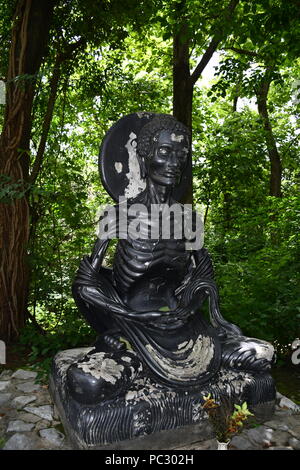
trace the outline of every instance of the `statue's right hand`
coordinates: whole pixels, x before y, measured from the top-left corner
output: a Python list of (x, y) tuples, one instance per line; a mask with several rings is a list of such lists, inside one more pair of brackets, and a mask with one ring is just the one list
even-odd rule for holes
[(74, 279), (73, 285), (90, 286), (97, 287), (98, 277), (96, 270), (93, 267), (88, 256), (84, 256), (79, 265), (79, 267)]
[(141, 312), (137, 314), (134, 314), (134, 319), (143, 323), (147, 323), (147, 326), (150, 326), (156, 329), (167, 330), (180, 328), (180, 327), (184, 326), (191, 313), (187, 309), (183, 308), (176, 308), (178, 309), (167, 311), (155, 311)]
[(144, 312), (140, 312), (128, 313), (127, 315), (133, 319), (137, 321), (142, 323), (154, 321), (157, 319), (161, 318), (163, 312), (157, 311), (148, 311)]

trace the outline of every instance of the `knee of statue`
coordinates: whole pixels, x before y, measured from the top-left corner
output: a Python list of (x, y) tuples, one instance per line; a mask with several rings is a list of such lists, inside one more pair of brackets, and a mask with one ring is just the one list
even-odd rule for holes
[(221, 341), (222, 347), (222, 365), (228, 368), (244, 370), (251, 372), (252, 371), (266, 372), (270, 370), (276, 359), (275, 351), (273, 345), (268, 342), (259, 339), (242, 336), (228, 336), (227, 338)]
[(91, 352), (79, 361), (71, 365), (67, 372), (67, 382), (69, 391), (71, 395), (76, 401), (86, 404), (93, 404), (101, 402), (103, 400), (122, 396), (130, 386), (131, 382), (139, 375), (142, 370), (142, 365), (136, 354), (132, 351), (124, 350), (126, 351), (106, 352)]

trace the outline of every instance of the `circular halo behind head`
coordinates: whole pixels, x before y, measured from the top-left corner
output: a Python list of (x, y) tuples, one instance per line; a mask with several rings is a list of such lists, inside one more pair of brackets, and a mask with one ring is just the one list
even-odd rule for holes
[[(122, 196), (128, 199), (136, 197), (146, 186), (146, 180), (141, 178), (140, 166), (136, 151), (138, 136), (142, 128), (154, 118), (160, 115), (156, 113), (146, 112), (138, 112), (123, 117), (114, 124), (105, 135), (101, 146), (99, 158), (99, 169), (102, 182), (109, 195), (116, 201)], [(179, 186), (174, 187), (173, 195), (176, 200), (181, 201), (188, 190), (190, 167), (188, 164), (182, 176)]]

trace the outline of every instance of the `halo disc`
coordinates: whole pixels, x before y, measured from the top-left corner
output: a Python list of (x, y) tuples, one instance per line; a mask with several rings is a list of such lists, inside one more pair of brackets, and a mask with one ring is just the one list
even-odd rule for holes
[[(120, 196), (125, 196), (127, 199), (136, 197), (139, 193), (145, 189), (146, 183), (141, 177), (139, 163), (136, 154), (136, 140), (143, 126), (159, 114), (148, 112), (137, 112), (125, 116), (120, 119), (109, 129), (104, 138), (101, 147), (99, 157), (99, 170), (102, 183), (109, 194), (114, 200), (118, 202)], [(180, 183), (174, 188), (173, 195), (176, 200), (181, 201), (188, 190), (190, 171), (190, 165), (187, 165), (182, 176)]]

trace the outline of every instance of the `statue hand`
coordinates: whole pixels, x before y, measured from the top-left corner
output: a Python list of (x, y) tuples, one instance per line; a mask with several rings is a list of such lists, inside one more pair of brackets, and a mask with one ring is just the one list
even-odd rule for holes
[(79, 267), (74, 280), (74, 284), (89, 285), (94, 285), (96, 281), (96, 272), (92, 266), (90, 262), (90, 260), (88, 256), (84, 256), (79, 265)]
[(131, 318), (137, 322), (146, 323), (153, 321), (160, 318), (163, 312), (157, 311), (147, 311), (145, 312), (130, 312), (126, 314), (129, 318)]
[(151, 318), (149, 325), (156, 329), (169, 330), (176, 329), (181, 327), (185, 325), (188, 319), (192, 313), (186, 308), (179, 307), (174, 310), (166, 311), (159, 311), (159, 316), (156, 315)]
[[(146, 326), (156, 330), (168, 330), (177, 328), (183, 325), (184, 323), (178, 320), (178, 317), (175, 317), (174, 312), (168, 311), (169, 312), (153, 311), (148, 311), (146, 312), (127, 312), (126, 317), (130, 319), (136, 323), (143, 324)], [(173, 317), (170, 315), (173, 314)]]
[(184, 307), (189, 311), (191, 315), (195, 314), (199, 309), (200, 307), (199, 303), (199, 299), (198, 296), (196, 296), (189, 302), (187, 307)]

